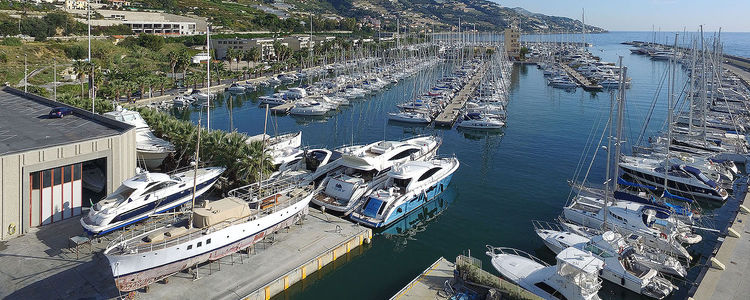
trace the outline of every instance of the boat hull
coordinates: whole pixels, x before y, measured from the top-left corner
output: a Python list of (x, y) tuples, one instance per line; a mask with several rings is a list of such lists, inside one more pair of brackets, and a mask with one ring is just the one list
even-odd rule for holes
[[(299, 201), (296, 205), (262, 218), (222, 229), (203, 235), (200, 239), (206, 241), (213, 239), (215, 244), (221, 244), (218, 247), (189, 256), (185, 255), (187, 244), (193, 243), (193, 240), (160, 250), (149, 252), (121, 255), (113, 255), (105, 254), (110, 263), (116, 286), (121, 291), (126, 292), (136, 290), (158, 281), (190, 267), (209, 261), (214, 261), (248, 247), (262, 240), (265, 236), (284, 228), (289, 227), (298, 221), (308, 211), (308, 205), (311, 195), (309, 195), (303, 200)], [(241, 235), (241, 239), (228, 240), (224, 237), (236, 236)], [(170, 258), (180, 254), (188, 256), (184, 258)], [(244, 230), (253, 229), (251, 234), (243, 234)], [(164, 253), (158, 257), (159, 251)], [(264, 229), (257, 230), (259, 226)], [(152, 257), (149, 261), (148, 257)]]

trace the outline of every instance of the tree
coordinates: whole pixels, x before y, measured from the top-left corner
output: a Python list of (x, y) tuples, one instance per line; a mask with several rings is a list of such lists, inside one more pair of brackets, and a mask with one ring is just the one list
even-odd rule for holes
[(84, 96), (83, 80), (85, 76), (85, 75), (89, 73), (89, 69), (90, 67), (87, 61), (82, 60), (78, 60), (73, 63), (73, 67), (74, 73), (79, 81), (80, 82), (81, 92), (81, 97), (83, 100)]
[(164, 38), (160, 36), (149, 34), (142, 34), (138, 36), (137, 41), (138, 45), (153, 51), (157, 51), (163, 47), (165, 43)]
[(217, 83), (217, 85), (220, 85), (221, 83), (221, 78), (225, 70), (226, 65), (221, 61), (217, 61), (219, 62), (214, 63), (215, 69), (215, 75)]

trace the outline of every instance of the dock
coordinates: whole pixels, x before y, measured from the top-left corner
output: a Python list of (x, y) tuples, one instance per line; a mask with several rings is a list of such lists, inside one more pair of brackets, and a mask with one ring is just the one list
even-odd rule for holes
[(601, 85), (591, 83), (587, 78), (576, 71), (566, 64), (564, 63), (559, 64), (578, 84), (582, 86), (584, 90), (596, 91), (604, 89)]
[[(479, 299), (507, 299), (540, 300), (543, 299), (513, 283), (503, 279), (482, 269), (481, 260), (469, 256), (459, 255), (454, 264), (443, 257), (441, 257), (394, 295), (390, 300), (419, 300), (448, 299), (462, 292), (476, 293)], [(471, 281), (473, 280), (482, 281), (485, 285)]]
[(746, 273), (750, 268), (750, 231), (750, 211), (747, 207), (750, 203), (750, 194), (746, 194), (740, 204), (735, 220), (730, 223), (725, 237), (719, 237), (720, 246), (714, 252), (714, 256), (707, 261), (707, 270), (700, 276), (693, 294), (687, 299), (724, 299), (729, 300), (738, 299), (746, 299), (750, 293), (750, 278)]
[(269, 110), (273, 113), (281, 114), (285, 114), (289, 112), (295, 105), (295, 101), (289, 101), (289, 102), (276, 106), (270, 108)]
[(435, 119), (434, 122), (435, 126), (439, 126), (452, 127), (459, 116), (460, 112), (464, 107), (470, 96), (473, 94), (484, 75), (486, 70), (486, 63), (474, 75), (466, 85), (459, 92), (444, 109)]
[(0, 243), (0, 264), (4, 265), (0, 276), (0, 299), (35, 299), (80, 298), (103, 299), (126, 297), (161, 299), (268, 299), (338, 259), (347, 258), (362, 252), (371, 239), (373, 231), (342, 219), (311, 209), (302, 223), (268, 236), (245, 252), (239, 252), (216, 261), (180, 272), (163, 281), (152, 284), (149, 288), (129, 293), (120, 293), (116, 288), (107, 259), (101, 253), (108, 243), (103, 237), (101, 242), (94, 240), (90, 250), (88, 245), (80, 249), (79, 258), (69, 247), (67, 239), (83, 233), (78, 218), (69, 219), (49, 228), (42, 227), (35, 231), (14, 239)]

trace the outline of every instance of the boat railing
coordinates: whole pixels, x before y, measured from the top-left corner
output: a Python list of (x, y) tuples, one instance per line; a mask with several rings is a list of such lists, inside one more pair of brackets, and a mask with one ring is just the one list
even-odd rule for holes
[(234, 189), (227, 193), (228, 196), (237, 197), (248, 201), (254, 199), (260, 199), (277, 193), (295, 186), (299, 186), (300, 182), (293, 177), (287, 178), (273, 178)]
[[(196, 166), (191, 164), (191, 165), (180, 167), (170, 171), (166, 172), (166, 174), (171, 175), (175, 175), (175, 174), (193, 170), (197, 167)], [(204, 168), (209, 165), (211, 165), (209, 161), (201, 161), (199, 162), (198, 163), (198, 168)]]
[(488, 256), (493, 257), (500, 255), (514, 255), (524, 257), (529, 259), (546, 267), (550, 266), (549, 264), (534, 256), (528, 253), (518, 249), (506, 247), (495, 247), (490, 245), (486, 245), (488, 250), (486, 253)]
[(534, 226), (535, 231), (539, 231), (543, 230), (554, 231), (564, 232), (567, 231), (563, 229), (562, 226), (557, 223), (548, 222), (539, 220), (532, 220), (533, 228)]
[(134, 247), (129, 247), (128, 244), (122, 244), (124, 241), (139, 237), (163, 228), (168, 228), (170, 224), (174, 224), (177, 222), (169, 223), (154, 224), (154, 226), (146, 226), (131, 230), (129, 234), (124, 234), (114, 241), (110, 243), (110, 248), (119, 244), (124, 247), (119, 248), (121, 253), (136, 253), (149, 252), (170, 247), (182, 243), (227, 227), (246, 222), (249, 220), (254, 220), (262, 216), (271, 214), (295, 204), (309, 195), (309, 190), (306, 189), (304, 193), (293, 199), (276, 204), (264, 209), (263, 208), (253, 209), (250, 214), (244, 217), (225, 220), (213, 225), (195, 230), (189, 230), (186, 234), (182, 234), (175, 237), (166, 238), (162, 241), (145, 243), (142, 241), (134, 241), (139, 244)]

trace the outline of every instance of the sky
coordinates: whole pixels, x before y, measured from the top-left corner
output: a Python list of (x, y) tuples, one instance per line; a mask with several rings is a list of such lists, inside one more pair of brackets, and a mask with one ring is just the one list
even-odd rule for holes
[(704, 31), (717, 31), (720, 26), (723, 32), (750, 32), (750, 0), (491, 0), (503, 6), (510, 7), (521, 7), (529, 11), (549, 15), (562, 16), (580, 20), (582, 9), (585, 9), (585, 23), (613, 31), (651, 31), (653, 25), (657, 30), (668, 31), (682, 31), (686, 26), (688, 31), (696, 31), (699, 25), (704, 25)]

